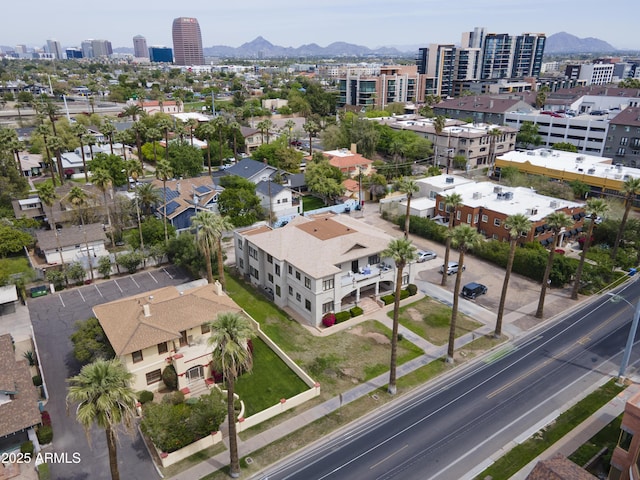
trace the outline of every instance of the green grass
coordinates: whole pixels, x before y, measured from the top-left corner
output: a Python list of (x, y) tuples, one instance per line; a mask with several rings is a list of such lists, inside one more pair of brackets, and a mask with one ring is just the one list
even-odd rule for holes
[(323, 201), (319, 198), (311, 195), (307, 195), (302, 197), (303, 203), (303, 210), (304, 212), (322, 208), (326, 206)]
[(494, 480), (508, 479), (552, 445), (576, 427), (622, 391), (625, 388), (617, 385), (613, 379), (589, 395), (558, 417), (552, 425), (540, 431), (527, 441), (517, 446), (476, 477), (477, 480), (481, 480), (489, 476)]
[[(409, 305), (400, 308), (399, 323), (417, 335), (425, 339), (435, 345), (444, 345), (448, 340), (452, 309), (428, 297), (426, 297)], [(481, 324), (472, 320), (465, 315), (459, 312), (456, 324), (456, 338), (478, 328)], [(387, 314), (392, 317), (394, 311), (391, 311)]]
[(27, 258), (22, 256), (17, 256), (0, 259), (0, 278), (5, 278), (14, 275), (22, 275), (26, 283), (29, 283), (34, 277), (34, 273), (30, 266)]
[(608, 463), (617, 443), (621, 433), (620, 429), (623, 413), (607, 425), (573, 453), (569, 459), (578, 465), (583, 466), (588, 462), (604, 448), (607, 447), (607, 453), (605, 457)]
[(254, 359), (252, 374), (243, 374), (237, 381), (235, 387), (236, 392), (244, 402), (246, 410), (245, 416), (250, 416), (276, 404), (283, 398), (290, 398), (310, 388), (259, 338), (252, 339)]

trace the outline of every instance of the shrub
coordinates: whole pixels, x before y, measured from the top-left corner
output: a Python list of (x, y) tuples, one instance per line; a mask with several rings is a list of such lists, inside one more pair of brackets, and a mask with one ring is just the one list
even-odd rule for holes
[(179, 391), (175, 391), (175, 392), (165, 395), (162, 400), (164, 404), (165, 403), (166, 403), (174, 405), (178, 405), (184, 403), (185, 399), (185, 397), (183, 393)]
[(20, 448), (20, 452), (24, 454), (27, 454), (29, 457), (33, 455), (34, 450), (34, 446), (32, 442), (30, 441), (26, 441), (21, 444)]
[(340, 312), (336, 313), (335, 317), (336, 319), (336, 323), (340, 323), (345, 321), (351, 318), (351, 314), (350, 311), (342, 311), (344, 312)]
[(168, 365), (162, 372), (162, 379), (168, 389), (173, 390), (177, 390), (178, 383), (178, 379), (176, 371), (173, 365)]
[(37, 387), (41, 386), (43, 384), (42, 379), (40, 375), (36, 375), (32, 377), (32, 379), (33, 385)]
[(415, 284), (409, 284), (406, 289), (410, 296), (416, 295), (418, 288)]
[(325, 327), (329, 327), (333, 326), (336, 322), (336, 317), (337, 316), (332, 313), (327, 313), (329, 314), (324, 315), (322, 319), (322, 323)]
[(402, 300), (409, 297), (410, 295), (409, 291), (406, 289), (402, 290), (401, 289), (400, 299)]
[(47, 444), (52, 442), (53, 436), (53, 431), (51, 426), (41, 425), (43, 426), (38, 427), (37, 433), (37, 437), (40, 444)]
[(109, 341), (97, 318), (91, 317), (84, 321), (80, 320), (75, 323), (75, 331), (71, 334), (70, 338), (73, 344), (73, 349), (74, 357), (83, 365), (94, 361), (98, 359), (111, 359), (116, 356)]
[(38, 473), (38, 476), (39, 480), (50, 480), (51, 476), (49, 467), (47, 463), (43, 463), (39, 464), (37, 469)]
[(143, 404), (153, 401), (154, 397), (154, 393), (150, 391), (144, 390), (138, 393), (138, 400), (141, 404), (145, 405)]
[(394, 294), (389, 294), (391, 295), (386, 295), (381, 297), (382, 302), (383, 301), (385, 305), (388, 305), (394, 302)]
[(52, 425), (51, 418), (49, 412), (45, 410), (41, 412), (41, 416), (42, 424), (45, 426), (50, 426)]
[(363, 314), (363, 309), (360, 307), (356, 306), (352, 308), (349, 310), (351, 317), (356, 317)]

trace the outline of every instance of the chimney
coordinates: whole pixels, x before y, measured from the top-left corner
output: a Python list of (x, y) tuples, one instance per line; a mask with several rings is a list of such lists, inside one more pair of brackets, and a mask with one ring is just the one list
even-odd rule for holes
[(145, 317), (149, 317), (151, 316), (150, 309), (150, 305), (148, 304), (144, 304), (143, 307), (144, 315)]
[(357, 155), (357, 144), (355, 143), (351, 143), (350, 152), (355, 155), (356, 153)]
[(489, 108), (492, 109), (493, 109), (494, 105), (494, 101), (492, 100), (490, 100), (489, 104)]
[(221, 296), (223, 295), (222, 286), (221, 284), (217, 279), (214, 284), (215, 291), (216, 295)]
[(178, 181), (176, 184), (176, 190), (179, 194), (181, 191), (180, 186), (180, 182)]

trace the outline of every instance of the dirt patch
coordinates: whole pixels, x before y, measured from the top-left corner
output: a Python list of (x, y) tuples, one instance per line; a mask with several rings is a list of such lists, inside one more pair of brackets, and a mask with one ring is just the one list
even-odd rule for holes
[(407, 308), (405, 312), (407, 314), (408, 314), (411, 320), (417, 322), (422, 322), (423, 318), (423, 317), (422, 313), (418, 310), (414, 308)]
[(370, 338), (374, 340), (376, 344), (384, 345), (391, 343), (388, 337), (380, 333), (376, 332), (364, 332), (361, 326), (357, 326), (349, 330), (348, 332), (361, 337)]

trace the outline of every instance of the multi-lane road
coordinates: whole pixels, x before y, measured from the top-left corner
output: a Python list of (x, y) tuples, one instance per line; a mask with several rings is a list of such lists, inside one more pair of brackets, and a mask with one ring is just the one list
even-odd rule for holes
[[(614, 303), (611, 296), (603, 296), (547, 327), (509, 344), (480, 363), (467, 367), (432, 385), (414, 393), (411, 397), (395, 403), (352, 425), (341, 434), (300, 453), (267, 470), (261, 478), (272, 480), (292, 479), (338, 479), (363, 480), (400, 478), (425, 480), (474, 478), (500, 449), (528, 436), (555, 417), (568, 404), (574, 401), (595, 384), (614, 375), (627, 337), (635, 303), (640, 296), (640, 283), (632, 282), (618, 291), (624, 301)], [(639, 355), (633, 354), (632, 364)]]

